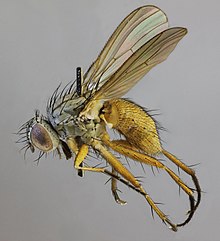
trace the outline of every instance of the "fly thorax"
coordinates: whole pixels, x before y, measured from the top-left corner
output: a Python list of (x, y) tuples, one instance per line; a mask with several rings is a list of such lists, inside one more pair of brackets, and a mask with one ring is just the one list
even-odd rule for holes
[(103, 101), (101, 100), (92, 100), (94, 101), (90, 101), (81, 112), (80, 111), (79, 117), (86, 120), (93, 120), (97, 122), (101, 121), (100, 120), (99, 115), (100, 115), (100, 111), (103, 106)]
[(81, 138), (82, 142), (89, 144), (95, 139), (99, 139), (105, 128), (102, 122), (95, 120), (79, 117), (78, 117), (73, 124), (75, 127), (75, 135)]
[[(66, 127), (68, 127), (68, 122), (69, 124), (72, 119), (76, 119), (79, 114), (84, 107), (84, 104), (86, 100), (84, 97), (75, 97), (75, 96), (71, 98), (71, 96), (66, 96), (66, 98), (64, 99), (60, 99), (56, 104), (53, 108), (49, 108), (47, 112), (48, 118), (50, 122), (57, 131), (60, 132)], [(74, 127), (73, 125), (72, 130)]]

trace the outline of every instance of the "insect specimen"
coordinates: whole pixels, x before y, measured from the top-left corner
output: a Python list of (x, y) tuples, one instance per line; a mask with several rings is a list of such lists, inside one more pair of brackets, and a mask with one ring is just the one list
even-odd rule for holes
[[(186, 35), (187, 29), (180, 27), (169, 28), (167, 16), (159, 8), (150, 5), (141, 7), (133, 11), (124, 19), (111, 36), (95, 62), (91, 66), (86, 73), (82, 76), (80, 67), (77, 71), (77, 78), (61, 90), (59, 85), (48, 102), (46, 116), (40, 115), (38, 110), (34, 117), (23, 125), (19, 131), (21, 138), (27, 145), (23, 148), (30, 149), (33, 153), (37, 148), (40, 152), (39, 158), (45, 154), (54, 151), (65, 154), (66, 159), (74, 158), (74, 166), (81, 176), (87, 171), (103, 173), (111, 176), (111, 187), (112, 193), (117, 203), (122, 204), (126, 203), (118, 197), (117, 180), (132, 188), (144, 197), (152, 209), (160, 218), (166, 224), (175, 232), (179, 226), (184, 225), (190, 221), (200, 202), (201, 196), (201, 191), (199, 183), (194, 171), (175, 156), (163, 148), (161, 144), (156, 123), (149, 113), (143, 108), (132, 102), (121, 97), (125, 94), (152, 68), (166, 59), (176, 46), (179, 41)], [(163, 213), (137, 179), (122, 163), (120, 159), (113, 154), (115, 152), (136, 161), (165, 171), (189, 197), (190, 209), (185, 220), (179, 223), (175, 224)], [(195, 188), (189, 188), (178, 175), (158, 159), (158, 155), (163, 155), (191, 178)], [(85, 163), (85, 159), (92, 149), (107, 162), (111, 168), (105, 167), (89, 166)], [(109, 127), (121, 134), (121, 139), (112, 140), (108, 132)]]

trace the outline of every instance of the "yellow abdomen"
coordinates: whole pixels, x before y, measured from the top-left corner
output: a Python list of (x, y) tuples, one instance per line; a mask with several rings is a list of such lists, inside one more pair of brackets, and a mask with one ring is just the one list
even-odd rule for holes
[(110, 124), (112, 124), (112, 128), (117, 130), (126, 137), (126, 140), (131, 144), (137, 148), (140, 149), (146, 153), (151, 155), (155, 155), (161, 152), (162, 150), (158, 133), (156, 125), (153, 119), (144, 109), (137, 105), (127, 100), (123, 99), (114, 99), (104, 103), (104, 116), (106, 121)]

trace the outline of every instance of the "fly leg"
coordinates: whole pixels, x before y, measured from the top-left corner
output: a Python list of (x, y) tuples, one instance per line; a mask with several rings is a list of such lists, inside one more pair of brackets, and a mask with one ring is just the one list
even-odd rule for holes
[[(117, 179), (113, 177), (111, 179), (111, 188), (113, 196), (116, 202), (121, 205), (125, 205), (127, 202), (122, 200), (122, 198), (121, 200), (117, 192), (118, 191), (119, 191), (117, 187)], [(112, 174), (115, 176), (117, 176), (117, 173), (113, 167), (112, 169)]]
[[(127, 186), (133, 189), (139, 193), (143, 194), (141, 191), (132, 185), (127, 181), (121, 178), (114, 169), (113, 167), (111, 172), (104, 168), (82, 167), (84, 166), (81, 165), (88, 153), (88, 145), (83, 144), (79, 150), (77, 149), (76, 157), (74, 162), (74, 166), (77, 170), (81, 172), (86, 171), (98, 172), (103, 173), (111, 177), (111, 187), (112, 193), (117, 203), (124, 205), (126, 204), (126, 201), (121, 200), (117, 192), (118, 191), (117, 186), (117, 181), (119, 181), (126, 185)], [(73, 151), (76, 152), (75, 146), (75, 142), (71, 138), (67, 140), (69, 148)]]
[[(77, 154), (79, 150), (78, 146), (75, 140), (76, 139), (70, 138), (68, 138), (67, 141), (67, 143), (70, 149), (77, 155)], [(79, 169), (78, 170), (78, 176), (83, 177), (83, 170)], [(80, 164), (81, 168), (83, 165), (83, 160)]]
[[(197, 201), (195, 205), (194, 210), (195, 211), (199, 205), (199, 204), (201, 200), (201, 190), (198, 179), (197, 178), (195, 174), (195, 171), (182, 162), (175, 156), (167, 151), (163, 149), (162, 152), (168, 159), (172, 161), (175, 165), (181, 169), (186, 173), (191, 176), (192, 179), (195, 185), (197, 193)], [(181, 224), (177, 225), (179, 226), (183, 226), (185, 224), (183, 223)]]
[(151, 166), (154, 166), (160, 169), (164, 169), (180, 187), (189, 195), (193, 196), (193, 192), (177, 175), (170, 169), (162, 163), (155, 158), (139, 152), (134, 149), (135, 148), (131, 149), (130, 146), (130, 144), (128, 142), (127, 144), (125, 140), (116, 140), (110, 141), (108, 136), (107, 135), (102, 139), (104, 143), (115, 151), (134, 160), (144, 163)]
[[(111, 141), (108, 135), (106, 134), (102, 136), (102, 140), (106, 146), (110, 147), (112, 149), (117, 152), (134, 160), (144, 163), (148, 165), (158, 167), (156, 168), (164, 169), (169, 175), (180, 187), (189, 197), (190, 205), (190, 211), (188, 212), (188, 216), (184, 222), (177, 224), (177, 226), (182, 226), (189, 222), (191, 219), (199, 202), (200, 202), (200, 188), (197, 179), (194, 173), (193, 179), (198, 195), (197, 203), (195, 206), (195, 201), (193, 193), (193, 190), (186, 185), (177, 174), (176, 174), (170, 169), (162, 163), (155, 158), (142, 153), (138, 152), (136, 148), (132, 147), (131, 146), (126, 140), (115, 140)], [(184, 165), (185, 164), (180, 165), (180, 161), (171, 154), (167, 152), (164, 149), (163, 153), (178, 166), (182, 167), (182, 169), (190, 175), (192, 176), (193, 170)]]
[[(103, 173), (115, 178), (138, 192), (143, 195), (146, 200), (149, 204), (152, 210), (156, 212), (156, 213), (164, 223), (169, 225), (169, 226), (173, 231), (177, 231), (177, 226), (169, 220), (167, 216), (161, 211), (149, 195), (144, 189), (138, 181), (133, 175), (133, 174), (126, 169), (120, 161), (118, 161), (116, 157), (111, 153), (103, 146), (101, 141), (95, 140), (91, 143), (92, 147), (99, 152), (106, 161), (114, 168), (116, 172), (120, 174), (124, 179), (120, 178), (116, 175), (115, 175), (104, 168), (82, 167), (80, 167), (80, 165), (86, 157), (88, 153), (89, 148), (88, 145), (84, 144), (81, 146), (76, 156), (75, 160), (74, 165), (76, 169), (80, 169), (84, 171), (89, 171)], [(69, 143), (69, 146), (71, 150), (71, 143)]]
[[(81, 149), (77, 150), (76, 157), (74, 162), (74, 166), (77, 170), (82, 171), (87, 171), (98, 172), (103, 173), (109, 176), (113, 179), (116, 181), (114, 181), (113, 182), (112, 187), (114, 191), (114, 193), (117, 189), (116, 180), (117, 182), (117, 180), (140, 193), (140, 190), (137, 189), (128, 182), (120, 177), (121, 176), (118, 176), (116, 171), (111, 172), (104, 168), (85, 167), (81, 165), (86, 157), (88, 153), (89, 149), (89, 146), (85, 144), (84, 144), (79, 148)], [(69, 138), (67, 141), (68, 145), (71, 150), (75, 152), (75, 140), (74, 142), (72, 138)], [(123, 201), (121, 200), (121, 202), (125, 202)], [(118, 198), (119, 200), (121, 199), (119, 198)], [(117, 197), (117, 194), (116, 195)]]
[(125, 168), (123, 164), (110, 152), (103, 146), (101, 141), (95, 140), (94, 140), (92, 144), (92, 147), (99, 152), (102, 156), (115, 170), (118, 173), (136, 188), (132, 189), (136, 189), (140, 191), (137, 191), (143, 195), (153, 211), (157, 212), (156, 213), (164, 223), (169, 225), (169, 226), (173, 231), (177, 231), (177, 226), (171, 222), (165, 214), (160, 210), (156, 204), (149, 195), (144, 189), (139, 182), (127, 168)]

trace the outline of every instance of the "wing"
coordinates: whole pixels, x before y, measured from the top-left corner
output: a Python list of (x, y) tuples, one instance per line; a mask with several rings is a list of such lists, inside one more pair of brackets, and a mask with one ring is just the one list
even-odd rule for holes
[(134, 86), (151, 68), (165, 60), (173, 50), (177, 44), (187, 33), (187, 29), (179, 27), (175, 27), (163, 31), (155, 36), (143, 45), (131, 55), (126, 61), (109, 79), (98, 91), (94, 93), (93, 100), (108, 100), (114, 98), (118, 98), (122, 96)]
[(126, 17), (117, 28), (109, 39), (102, 51), (95, 62), (91, 66), (84, 76), (83, 87), (83, 93), (94, 89), (95, 91), (105, 84), (111, 77), (136, 50), (138, 49), (159, 33), (168, 28), (168, 20), (165, 14), (158, 8), (150, 5), (141, 7), (135, 10)]

